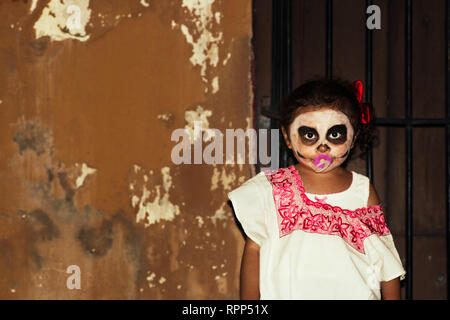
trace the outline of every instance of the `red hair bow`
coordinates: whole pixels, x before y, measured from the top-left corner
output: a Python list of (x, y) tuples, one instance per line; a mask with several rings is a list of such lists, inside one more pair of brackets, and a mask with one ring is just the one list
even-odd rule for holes
[(358, 80), (353, 83), (353, 85), (357, 99), (359, 103), (360, 110), (361, 116), (361, 122), (364, 124), (368, 124), (370, 121), (370, 112), (369, 105), (365, 103), (362, 103), (363, 90), (363, 86), (362, 81)]

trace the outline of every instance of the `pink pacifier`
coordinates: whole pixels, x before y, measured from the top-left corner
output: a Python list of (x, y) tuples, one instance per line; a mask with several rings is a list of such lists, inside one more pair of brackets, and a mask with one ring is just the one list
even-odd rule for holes
[(314, 165), (318, 168), (323, 170), (330, 166), (333, 160), (328, 155), (324, 154), (319, 154), (314, 160)]

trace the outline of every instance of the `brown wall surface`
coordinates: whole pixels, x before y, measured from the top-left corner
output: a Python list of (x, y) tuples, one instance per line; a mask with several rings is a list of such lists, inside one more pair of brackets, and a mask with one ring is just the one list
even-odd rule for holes
[[(171, 141), (171, 133), (178, 128), (192, 129), (194, 120), (202, 121), (202, 129), (246, 128), (252, 126), (251, 43), (251, 0), (26, 0), (0, 2), (0, 227), (0, 299), (238, 299), (238, 280), (243, 238), (236, 224), (226, 194), (253, 174), (251, 165), (224, 164), (173, 164), (171, 151), (178, 141)], [(66, 272), (70, 265), (79, 266), (81, 273), (81, 289), (68, 289), (66, 283), (71, 274)]]

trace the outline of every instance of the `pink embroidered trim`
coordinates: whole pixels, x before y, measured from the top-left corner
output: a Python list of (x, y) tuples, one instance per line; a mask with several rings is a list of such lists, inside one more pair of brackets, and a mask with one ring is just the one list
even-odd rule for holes
[(317, 202), (321, 203), (326, 204), (326, 201), (327, 197), (325, 196), (322, 198), (320, 198), (316, 196), (314, 198)]
[(316, 202), (309, 199), (305, 194), (305, 190), (299, 175), (293, 164), (287, 168), (263, 171), (272, 186), (273, 195), (278, 214), (277, 216), (280, 238), (296, 230), (302, 230), (307, 232), (340, 236), (345, 241), (357, 250), (363, 253), (365, 253), (363, 243), (364, 239), (373, 234), (384, 235), (391, 234), (385, 222), (385, 219), (381, 205), (365, 207), (354, 210), (344, 209), (338, 206), (333, 206), (323, 202)]

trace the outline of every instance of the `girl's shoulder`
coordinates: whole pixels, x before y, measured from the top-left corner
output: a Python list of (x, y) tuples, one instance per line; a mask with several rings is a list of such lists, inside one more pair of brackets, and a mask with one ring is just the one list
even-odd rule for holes
[(359, 190), (363, 189), (367, 191), (370, 185), (370, 181), (368, 177), (365, 175), (352, 170), (351, 172), (353, 177), (352, 183), (352, 187), (354, 187), (354, 190)]
[(263, 242), (268, 238), (268, 234), (266, 222), (268, 207), (268, 201), (271, 197), (272, 193), (270, 184), (262, 171), (247, 180), (239, 186), (228, 193), (228, 198), (231, 200), (236, 217), (242, 226), (248, 237), (261, 246)]

